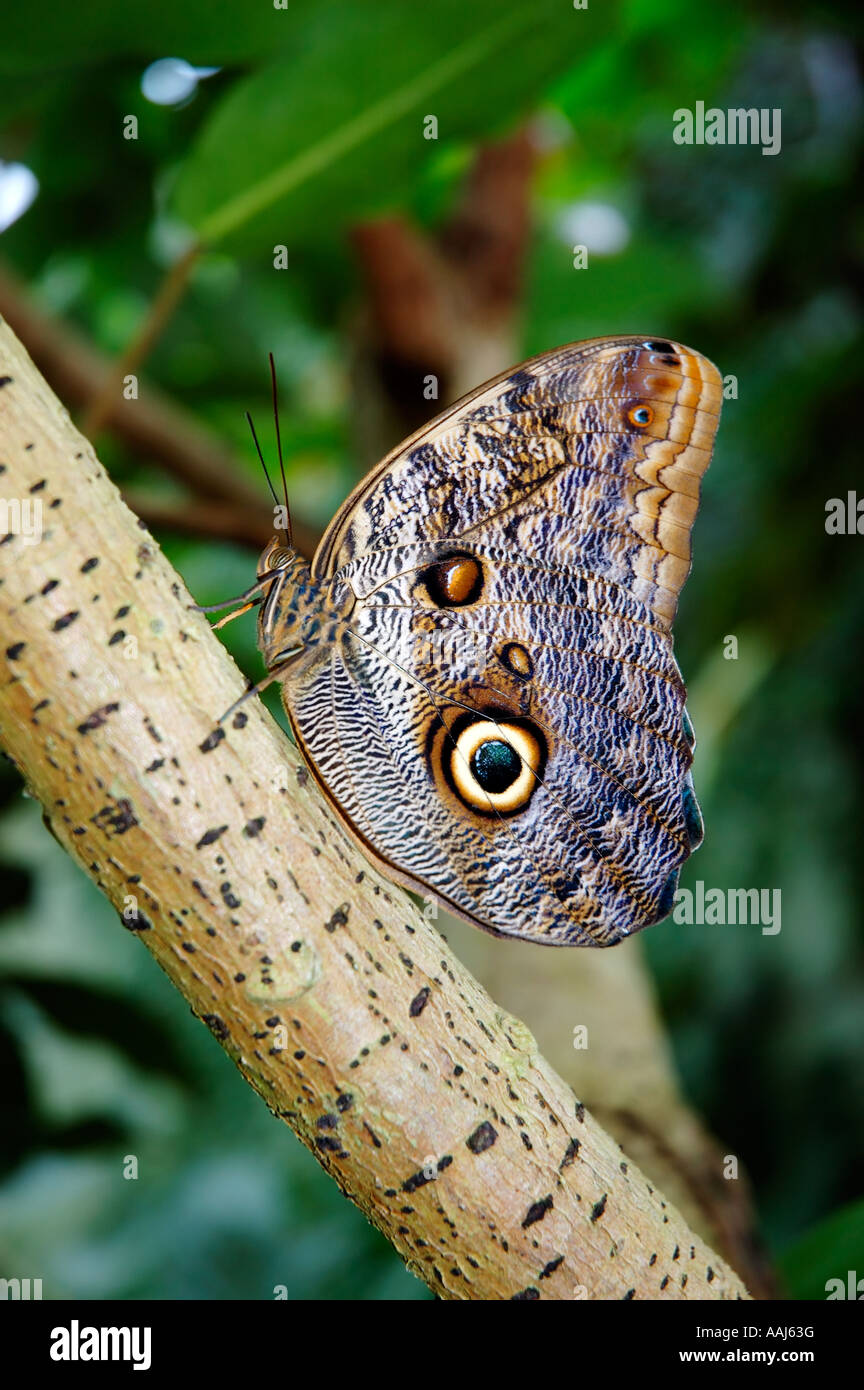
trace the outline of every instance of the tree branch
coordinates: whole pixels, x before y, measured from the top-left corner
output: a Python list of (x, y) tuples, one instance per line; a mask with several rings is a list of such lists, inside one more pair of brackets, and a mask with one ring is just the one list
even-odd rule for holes
[[(156, 545), (128, 508), (5, 324), (0, 329), (0, 486), (15, 527), (0, 548), (4, 667), (0, 698), (0, 733), (57, 838), (111, 900), (253, 1086), (441, 1298), (745, 1298), (740, 1281), (623, 1155), (543, 1058), (526, 1027), (494, 1004), (402, 892), (383, 881), (348, 844), (291, 746), (256, 700), (219, 729), (216, 720), (243, 690), (241, 678)], [(44, 528), (36, 545), (21, 533), (21, 504), (41, 502)]]

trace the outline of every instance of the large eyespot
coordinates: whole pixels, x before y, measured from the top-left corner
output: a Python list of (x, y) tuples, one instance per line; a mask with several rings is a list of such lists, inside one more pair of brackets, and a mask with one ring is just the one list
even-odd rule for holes
[(459, 726), (454, 726), (444, 752), (446, 773), (453, 789), (463, 802), (474, 810), (489, 814), (510, 814), (525, 809), (538, 783), (546, 755), (545, 742), (537, 730), (526, 721), (515, 722), (470, 716)]
[(626, 412), (626, 418), (629, 424), (635, 427), (643, 429), (650, 425), (654, 418), (654, 412), (651, 406), (644, 403), (641, 403), (630, 406)]
[(440, 561), (424, 572), (421, 578), (433, 603), (441, 607), (459, 607), (475, 601), (483, 588), (483, 567), (474, 556), (465, 554), (454, 554)]

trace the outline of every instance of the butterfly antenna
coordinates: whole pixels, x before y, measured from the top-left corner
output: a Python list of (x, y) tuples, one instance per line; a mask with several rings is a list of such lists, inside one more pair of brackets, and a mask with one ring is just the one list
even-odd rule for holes
[(250, 412), (246, 411), (245, 414), (263, 471), (275, 503), (279, 506), (279, 500), (272, 484), (263, 456)]
[(288, 496), (288, 492), (282, 451), (278, 409), (278, 398), (276, 372), (273, 354), (268, 353), (271, 375), (273, 410), (279, 462), (282, 482), (287, 524), (286, 529), (289, 545), (292, 543), (292, 528)]

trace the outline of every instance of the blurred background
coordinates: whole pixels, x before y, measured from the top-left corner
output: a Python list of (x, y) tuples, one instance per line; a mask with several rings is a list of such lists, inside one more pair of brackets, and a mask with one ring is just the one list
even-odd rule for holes
[[(378, 456), (451, 399), (526, 356), (591, 335), (634, 332), (678, 338), (713, 358), (728, 381), (722, 424), (694, 535), (694, 567), (677, 616), (676, 647), (699, 743), (694, 773), (708, 831), (681, 884), (782, 890), (782, 928), (663, 923), (642, 939), (680, 1081), (691, 1108), (747, 1170), (770, 1276), (789, 1297), (823, 1298), (826, 1279), (864, 1271), (864, 981), (861, 682), (864, 538), (826, 533), (826, 502), (864, 488), (857, 411), (862, 391), (860, 15), (819, 5), (701, 6), (682, 0), (635, 0), (577, 10), (566, 0), (429, 0), (424, 4), (323, 0), (290, 9), (151, 0), (131, 8), (99, 3), (5, 14), (0, 79), (0, 307), (202, 604), (243, 591), (269, 529), (267, 500), (242, 413), (253, 411), (267, 456), (274, 457), (267, 352), (277, 359), (289, 488), (301, 543), (309, 549), (355, 480)], [(0, 1277), (42, 1277), (45, 1298), (263, 1298), (283, 1284), (290, 1298), (412, 1299), (431, 1296), (246, 1085), (132, 935), (46, 832), (7, 762), (0, 764)], [(782, 149), (675, 144), (672, 114), (697, 105), (781, 109)], [(228, 628), (225, 641), (249, 676), (261, 674), (251, 619)], [(139, 1158), (138, 1181), (117, 1179), (128, 1154)]]

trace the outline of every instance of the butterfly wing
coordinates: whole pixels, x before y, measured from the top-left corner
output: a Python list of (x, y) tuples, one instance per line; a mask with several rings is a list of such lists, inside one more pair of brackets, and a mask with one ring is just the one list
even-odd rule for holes
[(702, 834), (689, 774), (692, 748), (684, 727), (684, 688), (672, 652), (671, 623), (690, 560), (690, 531), (720, 412), (721, 378), (708, 360), (678, 344), (608, 337), (545, 354), (466, 398), (388, 457), (359, 485), (328, 529), (312, 567), (317, 579), (349, 586), (356, 598), (351, 618), (338, 642), (313, 650), (284, 681), (284, 698), (299, 744), (343, 821), (388, 873), (488, 930), (552, 944), (611, 944), (669, 912), (680, 866)]

